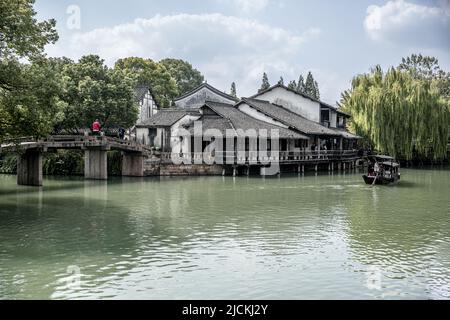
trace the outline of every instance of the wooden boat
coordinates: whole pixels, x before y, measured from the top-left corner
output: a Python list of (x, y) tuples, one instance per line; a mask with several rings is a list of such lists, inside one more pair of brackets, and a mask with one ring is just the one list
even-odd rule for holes
[(366, 184), (371, 185), (386, 185), (396, 183), (400, 180), (400, 176), (399, 170), (400, 166), (399, 163), (395, 162), (395, 159), (391, 157), (382, 155), (378, 155), (374, 156), (369, 156), (369, 162), (368, 173), (362, 176)]

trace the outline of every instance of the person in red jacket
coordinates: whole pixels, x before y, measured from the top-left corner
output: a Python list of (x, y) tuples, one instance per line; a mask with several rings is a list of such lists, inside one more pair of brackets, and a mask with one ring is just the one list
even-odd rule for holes
[(100, 135), (101, 125), (98, 119), (97, 119), (93, 122), (92, 127), (92, 131), (94, 135)]

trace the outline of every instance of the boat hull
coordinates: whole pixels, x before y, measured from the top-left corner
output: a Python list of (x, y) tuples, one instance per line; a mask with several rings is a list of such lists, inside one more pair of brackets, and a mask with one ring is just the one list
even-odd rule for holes
[[(396, 183), (399, 179), (399, 177), (386, 178), (384, 177), (378, 177), (376, 180), (375, 184), (378, 185), (387, 185)], [(363, 178), (366, 184), (371, 185), (373, 185), (375, 177), (371, 176), (363, 175)]]

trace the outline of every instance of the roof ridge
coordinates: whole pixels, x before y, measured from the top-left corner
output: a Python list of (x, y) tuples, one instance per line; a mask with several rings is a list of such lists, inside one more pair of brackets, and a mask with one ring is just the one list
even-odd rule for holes
[(219, 95), (220, 95), (234, 101), (238, 101), (238, 99), (232, 96), (227, 94), (228, 93), (223, 92), (216, 88), (206, 82), (204, 82), (199, 86), (188, 92), (174, 99), (174, 101), (178, 101), (183, 99), (195, 93), (204, 88), (207, 88), (216, 93)]

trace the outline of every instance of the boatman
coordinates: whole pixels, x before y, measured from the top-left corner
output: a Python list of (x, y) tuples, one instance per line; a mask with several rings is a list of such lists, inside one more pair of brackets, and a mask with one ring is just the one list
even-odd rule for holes
[(378, 175), (380, 171), (380, 167), (377, 161), (376, 161), (374, 165), (374, 172), (378, 177)]

